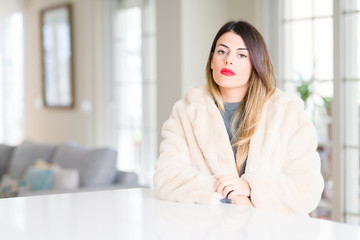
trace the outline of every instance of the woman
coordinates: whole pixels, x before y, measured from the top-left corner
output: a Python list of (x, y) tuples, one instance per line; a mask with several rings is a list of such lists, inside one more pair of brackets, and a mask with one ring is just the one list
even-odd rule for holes
[(303, 110), (303, 103), (298, 97), (286, 94), (275, 88), (275, 75), (265, 42), (260, 33), (249, 22), (227, 22), (216, 35), (211, 48), (206, 68), (207, 86), (194, 88), (181, 100), (176, 103), (169, 119), (164, 123), (162, 131), (163, 140), (160, 146), (160, 154), (155, 168), (154, 183), (156, 195), (161, 199), (175, 201), (201, 203), (217, 203), (229, 201), (235, 204), (271, 209), (303, 215), (309, 214), (319, 202), (323, 188), (323, 179), (320, 172), (320, 159), (317, 151), (317, 137), (314, 127)]

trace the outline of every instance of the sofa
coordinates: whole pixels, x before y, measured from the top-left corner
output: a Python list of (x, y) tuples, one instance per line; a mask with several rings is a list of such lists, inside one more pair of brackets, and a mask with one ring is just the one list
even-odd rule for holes
[(108, 189), (131, 188), (139, 186), (137, 174), (133, 172), (121, 171), (117, 169), (117, 152), (109, 148), (94, 148), (82, 145), (75, 142), (67, 142), (57, 145), (36, 143), (31, 141), (25, 141), (17, 146), (11, 146), (4, 144), (0, 144), (0, 197), (11, 197), (36, 195), (62, 193)]

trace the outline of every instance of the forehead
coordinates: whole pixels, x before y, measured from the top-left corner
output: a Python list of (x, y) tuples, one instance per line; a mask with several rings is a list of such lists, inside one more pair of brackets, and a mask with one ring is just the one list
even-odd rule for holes
[(241, 36), (233, 32), (227, 32), (221, 36), (217, 41), (216, 46), (217, 46), (220, 44), (224, 44), (230, 48), (235, 48), (233, 49), (242, 48), (246, 48), (246, 46)]

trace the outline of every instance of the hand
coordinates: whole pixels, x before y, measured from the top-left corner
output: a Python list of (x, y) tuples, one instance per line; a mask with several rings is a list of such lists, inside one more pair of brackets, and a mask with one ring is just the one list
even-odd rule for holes
[(236, 196), (231, 199), (232, 202), (231, 203), (233, 204), (245, 206), (254, 207), (253, 203), (251, 201), (248, 197), (242, 196)]
[(216, 181), (215, 186), (215, 191), (219, 193), (225, 198), (227, 198), (231, 199), (236, 196), (240, 196), (249, 197), (250, 195), (251, 190), (249, 185), (247, 182), (236, 175), (225, 175), (223, 176), (215, 176)]

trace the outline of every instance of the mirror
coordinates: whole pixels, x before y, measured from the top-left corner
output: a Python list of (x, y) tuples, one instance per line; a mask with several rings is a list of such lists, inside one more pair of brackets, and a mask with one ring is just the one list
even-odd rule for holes
[(41, 11), (41, 28), (42, 72), (43, 98), (44, 106), (51, 107), (70, 108), (74, 106), (74, 91), (73, 68), (72, 32), (71, 25), (71, 5), (69, 4), (62, 5), (45, 9)]

